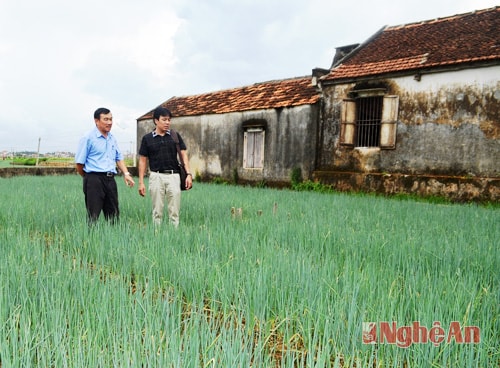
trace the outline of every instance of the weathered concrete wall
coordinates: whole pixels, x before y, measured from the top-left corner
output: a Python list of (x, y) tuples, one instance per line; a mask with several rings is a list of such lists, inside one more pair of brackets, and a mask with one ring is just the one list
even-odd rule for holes
[[(256, 110), (249, 111), (188, 117), (173, 117), (172, 122), (172, 128), (178, 130), (187, 145), (192, 173), (199, 173), (203, 179), (209, 179), (215, 177), (221, 177), (231, 181), (236, 170), (241, 181), (278, 183), (289, 182), (292, 168), (300, 168), (304, 178), (310, 178), (314, 169), (315, 149), (317, 142), (317, 132), (318, 106), (305, 105), (291, 108)], [(266, 122), (264, 156), (264, 167), (260, 169), (243, 169), (244, 134), (243, 123), (251, 120), (261, 120)], [(138, 121), (137, 137), (139, 146), (143, 135), (153, 130), (155, 126), (151, 120)]]
[(367, 82), (363, 82), (366, 88), (383, 86), (387, 88), (387, 94), (399, 96), (399, 109), (396, 142), (396, 148), (392, 150), (368, 149), (344, 147), (339, 144), (340, 109), (343, 100), (353, 88), (360, 88), (353, 83), (329, 87), (324, 90), (325, 107), (321, 130), (323, 134), (319, 151), (319, 170), (363, 172), (380, 172), (424, 175), (428, 174), (454, 176), (464, 175), (486, 177), (498, 177), (500, 173), (500, 78), (500, 65), (486, 68), (466, 70), (435, 74), (423, 74), (419, 82), (412, 76)]
[(44, 166), (42, 167), (29, 166), (25, 167), (18, 167), (0, 168), (0, 177), (7, 178), (17, 176), (29, 175), (34, 176), (62, 175), (77, 174), (75, 167), (50, 167)]
[[(313, 178), (342, 191), (361, 191), (391, 194), (406, 193), (428, 196), (440, 196), (459, 201), (500, 201), (500, 80), (500, 65), (477, 69), (461, 70), (432, 74), (424, 74), (417, 78), (410, 76), (388, 79), (382, 79), (325, 87), (323, 95), (324, 101), (320, 126), (320, 143), (318, 147), (318, 166)], [(387, 95), (399, 95), (399, 106), (395, 150), (385, 150), (377, 148), (355, 148), (339, 145), (340, 123), (342, 101), (353, 89), (386, 87)]]
[(443, 197), (455, 202), (474, 202), (485, 203), (500, 202), (500, 178), (462, 177), (455, 176), (419, 175), (368, 173), (342, 172), (336, 171), (318, 171), (313, 174), (314, 179), (331, 186), (336, 190), (344, 192), (369, 192), (389, 195), (406, 194), (411, 194), (423, 197)]
[(364, 82), (364, 88), (385, 86), (388, 94), (399, 96), (399, 109), (396, 142), (396, 148), (392, 150), (369, 149), (342, 147), (339, 143), (340, 112), (342, 101), (354, 87), (358, 87), (354, 83), (324, 88), (324, 107), (321, 131), (322, 135), (318, 156), (319, 170), (361, 172), (396, 173), (418, 175), (429, 175), (495, 177), (500, 177), (500, 80), (500, 65), (486, 68), (455, 71), (436, 74), (423, 74), (418, 81), (412, 76)]

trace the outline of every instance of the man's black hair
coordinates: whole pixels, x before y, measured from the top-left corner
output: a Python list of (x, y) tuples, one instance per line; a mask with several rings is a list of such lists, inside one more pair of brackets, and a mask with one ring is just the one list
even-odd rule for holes
[(100, 115), (103, 114), (105, 115), (110, 113), (110, 110), (106, 108), (102, 107), (100, 108), (98, 108), (94, 113), (94, 119), (100, 120)]
[(167, 108), (160, 106), (154, 110), (153, 116), (155, 120), (159, 120), (161, 116), (163, 116), (171, 118), (172, 116), (172, 115), (171, 111)]

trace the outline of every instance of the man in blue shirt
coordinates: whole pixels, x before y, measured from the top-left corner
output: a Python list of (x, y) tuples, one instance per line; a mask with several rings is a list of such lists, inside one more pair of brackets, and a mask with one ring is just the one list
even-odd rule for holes
[(92, 224), (97, 220), (102, 210), (106, 219), (115, 222), (119, 216), (119, 207), (117, 186), (114, 177), (117, 173), (116, 165), (124, 175), (124, 179), (127, 186), (134, 186), (135, 183), (124, 162), (122, 153), (119, 149), (116, 139), (110, 132), (112, 125), (112, 115), (109, 109), (103, 108), (98, 108), (94, 113), (95, 127), (80, 139), (75, 157), (76, 169), (79, 174), (83, 177), (83, 191), (85, 195), (85, 201), (89, 223)]

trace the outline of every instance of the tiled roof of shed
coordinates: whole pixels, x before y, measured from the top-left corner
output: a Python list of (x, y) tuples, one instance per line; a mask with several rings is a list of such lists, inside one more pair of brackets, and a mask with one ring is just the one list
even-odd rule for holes
[(438, 19), (403, 25), (387, 27), (358, 48), (339, 65), (331, 70), (322, 80), (338, 80), (389, 73), (448, 66), (455, 66), (460, 64), (500, 60), (500, 6), (492, 8)]
[[(233, 112), (250, 110), (289, 107), (316, 103), (319, 98), (319, 94), (312, 85), (311, 77), (301, 77), (289, 79), (264, 82), (242, 87), (202, 94), (182, 97), (173, 97), (160, 105), (169, 108), (174, 116), (190, 116), (210, 114), (219, 114)], [(152, 110), (141, 117), (137, 120), (147, 119), (152, 117)]]

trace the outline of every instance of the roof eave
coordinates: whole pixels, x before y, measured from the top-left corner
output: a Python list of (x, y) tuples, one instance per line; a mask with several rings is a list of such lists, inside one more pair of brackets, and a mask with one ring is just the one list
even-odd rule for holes
[(420, 77), (425, 74), (431, 74), (470, 69), (481, 68), (500, 65), (500, 59), (496, 59), (494, 60), (469, 62), (457, 64), (441, 66), (435, 66), (418, 68), (382, 73), (360, 75), (355, 77), (341, 78), (324, 79), (320, 81), (321, 87), (332, 85), (353, 83), (370, 80), (374, 80), (410, 76), (414, 76), (417, 80), (417, 75)]
[[(173, 116), (173, 118), (178, 117), (192, 117), (206, 115), (220, 115), (230, 113), (234, 113), (252, 111), (257, 109), (253, 108), (249, 108), (244, 110), (239, 110), (219, 112), (215, 111), (209, 112), (202, 114), (193, 114)], [(308, 103), (301, 103), (289, 105), (279, 105), (267, 107), (264, 107), (258, 110), (278, 109), (291, 108), (308, 105), (313, 106), (317, 104), (320, 99), (319, 94), (315, 101), (312, 101)], [(149, 111), (151, 112), (145, 114), (135, 120), (138, 121), (149, 120), (153, 118), (153, 111)]]

